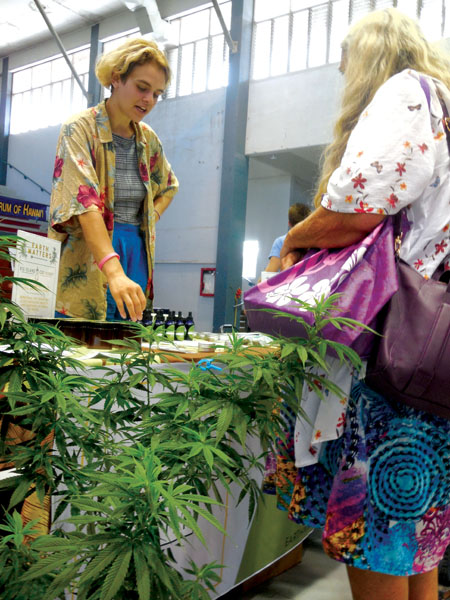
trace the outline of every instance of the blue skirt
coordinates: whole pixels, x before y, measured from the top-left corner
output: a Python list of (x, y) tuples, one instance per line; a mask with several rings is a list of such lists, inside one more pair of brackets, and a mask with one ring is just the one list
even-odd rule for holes
[[(114, 249), (120, 256), (120, 261), (126, 275), (135, 282), (140, 285), (145, 294), (148, 282), (148, 265), (144, 234), (139, 226), (115, 222), (114, 225), (112, 245)], [(111, 321), (118, 321), (123, 320), (118, 310), (115, 302), (108, 288), (107, 293), (107, 311), (106, 320)]]

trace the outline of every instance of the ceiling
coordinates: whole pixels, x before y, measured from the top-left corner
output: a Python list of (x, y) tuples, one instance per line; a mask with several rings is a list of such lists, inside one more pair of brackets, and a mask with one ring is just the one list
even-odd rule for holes
[[(52, 36), (41, 14), (37, 8), (33, 0), (0, 0), (1, 10), (0, 35), (0, 56), (5, 56), (25, 47), (51, 38)], [(126, 8), (122, 0), (41, 0), (41, 4), (45, 11), (52, 25), (59, 35), (77, 28), (85, 26), (90, 26)]]
[[(7, 56), (16, 51), (51, 38), (52, 36), (42, 16), (33, 0), (0, 0), (0, 57)], [(154, 4), (154, 0), (39, 0), (55, 31), (60, 35), (79, 28), (93, 25), (117, 13), (129, 11), (127, 6), (146, 6)], [(156, 0), (162, 19), (208, 2), (208, 0)]]

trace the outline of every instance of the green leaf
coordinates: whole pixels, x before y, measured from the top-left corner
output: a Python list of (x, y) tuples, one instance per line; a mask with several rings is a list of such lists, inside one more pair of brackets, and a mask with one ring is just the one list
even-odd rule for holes
[(284, 358), (293, 352), (295, 352), (297, 345), (293, 343), (289, 343), (285, 345), (284, 345), (281, 352), (281, 358)]
[(180, 511), (184, 515), (184, 519), (180, 517), (181, 521), (185, 523), (185, 525), (193, 531), (201, 543), (205, 546), (207, 545), (204, 536), (197, 523), (187, 509), (182, 506), (178, 506)]
[(263, 369), (259, 366), (256, 366), (253, 373), (253, 380), (255, 384), (262, 378)]
[(55, 598), (64, 592), (65, 589), (69, 587), (79, 570), (80, 566), (80, 560), (75, 562), (71, 563), (56, 576), (52, 582), (51, 586), (46, 590), (46, 600)]
[(263, 377), (266, 382), (271, 389), (273, 388), (273, 378), (270, 371), (265, 369), (263, 369)]
[(89, 511), (96, 511), (102, 513), (111, 514), (112, 512), (109, 506), (104, 503), (99, 502), (85, 498), (79, 499), (72, 499), (72, 505), (82, 510)]
[(228, 404), (221, 412), (218, 419), (217, 424), (217, 431), (216, 435), (217, 437), (217, 441), (220, 441), (228, 429), (230, 425), (231, 421), (233, 417), (233, 407)]
[(67, 564), (67, 557), (65, 556), (61, 557), (58, 553), (56, 556), (47, 557), (32, 565), (26, 574), (20, 577), (20, 581), (29, 581), (33, 579), (38, 578), (50, 573), (59, 567)]
[(210, 469), (212, 469), (214, 464), (214, 457), (212, 452), (210, 448), (206, 446), (203, 449), (203, 454), (208, 465)]
[(314, 350), (313, 351), (310, 347), (309, 352), (310, 356), (312, 356), (315, 360), (317, 364), (318, 365), (323, 368), (323, 369), (326, 373), (328, 371), (328, 367), (326, 363), (322, 357)]
[(237, 420), (235, 424), (235, 429), (238, 436), (241, 444), (244, 449), (245, 447), (246, 440), (247, 434), (247, 420), (246, 420), (243, 415), (242, 418)]
[(76, 544), (71, 540), (63, 538), (56, 537), (55, 535), (44, 535), (40, 536), (33, 541), (33, 547), (41, 551), (48, 552), (54, 551), (56, 549), (61, 550), (65, 549), (69, 551), (76, 549)]
[(217, 518), (213, 516), (210, 512), (198, 506), (193, 507), (193, 509), (205, 519), (209, 522), (217, 529), (223, 534), (227, 534), (226, 530), (224, 528)]
[(89, 563), (86, 568), (81, 575), (80, 580), (80, 584), (92, 579), (96, 579), (99, 574), (116, 558), (120, 550), (116, 547), (107, 546), (107, 547), (100, 551), (98, 555), (93, 558)]
[(133, 552), (134, 562), (135, 564), (136, 580), (139, 597), (139, 600), (150, 600), (150, 576), (148, 566), (144, 556), (140, 548), (135, 548)]
[(22, 377), (21, 370), (19, 369), (14, 369), (10, 374), (9, 382), (8, 391), (12, 393), (16, 392), (20, 392), (22, 389)]
[(102, 588), (102, 600), (112, 600), (120, 588), (124, 581), (127, 574), (132, 553), (131, 548), (124, 553), (119, 554), (110, 567)]
[(99, 523), (97, 522), (104, 520), (100, 517), (95, 515), (80, 514), (82, 515), (75, 515), (72, 517), (67, 517), (66, 521), (73, 524), (84, 525), (90, 523)]
[(20, 502), (24, 500), (30, 488), (31, 481), (24, 477), (18, 477), (19, 482), (10, 499), (8, 510), (15, 506)]

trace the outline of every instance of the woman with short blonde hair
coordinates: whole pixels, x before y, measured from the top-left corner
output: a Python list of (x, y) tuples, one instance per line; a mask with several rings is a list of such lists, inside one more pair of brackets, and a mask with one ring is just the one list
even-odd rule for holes
[(111, 96), (95, 107), (76, 115), (63, 125), (57, 147), (50, 211), (52, 216), (48, 236), (61, 240), (62, 246), (56, 306), (57, 315), (96, 319), (119, 320), (128, 317), (134, 321), (142, 318), (144, 307), (150, 307), (153, 297), (153, 274), (155, 239), (155, 225), (169, 205), (178, 188), (178, 182), (164, 154), (161, 142), (154, 131), (141, 121), (155, 106), (170, 81), (170, 67), (164, 54), (153, 41), (138, 38), (128, 40), (99, 59), (95, 70), (100, 83), (111, 90)]
[(118, 73), (124, 81), (136, 65), (141, 65), (149, 62), (153, 62), (164, 72), (165, 76), (166, 86), (170, 85), (171, 75), (170, 66), (164, 53), (154, 41), (148, 40), (141, 38), (131, 38), (106, 54), (102, 55), (97, 62), (95, 71), (98, 81), (106, 88), (110, 88), (112, 80), (113, 73)]

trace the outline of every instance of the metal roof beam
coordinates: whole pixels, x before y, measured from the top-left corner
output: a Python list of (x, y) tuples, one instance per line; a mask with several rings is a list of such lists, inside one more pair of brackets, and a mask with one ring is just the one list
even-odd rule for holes
[(88, 92), (87, 92), (70, 59), (65, 49), (59, 36), (53, 27), (44, 10), (39, 0), (34, 0), (35, 4), (42, 16), (48, 28), (55, 40), (63, 56), (71, 71), (83, 94), (88, 101), (89, 99)]
[(233, 40), (228, 30), (219, 5), (217, 0), (212, 0), (213, 5), (222, 28), (226, 41), (231, 53), (235, 54), (238, 50), (238, 42), (234, 41)]

